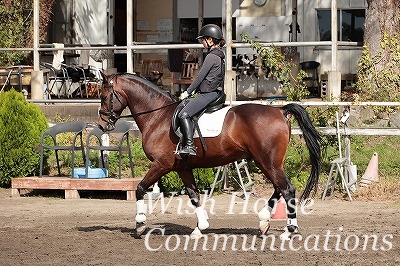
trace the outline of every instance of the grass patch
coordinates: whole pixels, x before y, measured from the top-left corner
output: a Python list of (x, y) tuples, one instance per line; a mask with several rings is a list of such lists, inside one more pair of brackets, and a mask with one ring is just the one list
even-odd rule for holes
[[(365, 172), (375, 151), (378, 155), (378, 172), (380, 181), (365, 187), (359, 187), (352, 195), (355, 199), (372, 200), (393, 200), (400, 199), (400, 158), (397, 154), (397, 152), (400, 148), (400, 136), (352, 136), (350, 139), (351, 161), (352, 163), (357, 165), (357, 173), (358, 181), (360, 181)], [(322, 181), (320, 185), (324, 186), (329, 172), (329, 168), (324, 167)], [(331, 154), (330, 158), (334, 159), (334, 152), (332, 151), (329, 153)], [(325, 163), (330, 163), (327, 159)], [(336, 154), (338, 158), (338, 150), (336, 153)]]
[[(397, 151), (400, 150), (400, 136), (351, 136), (350, 141), (351, 159), (352, 163), (357, 165), (358, 175), (359, 181), (365, 172), (373, 154), (378, 152), (379, 173), (380, 181), (367, 187), (358, 188), (352, 195), (355, 199), (376, 200), (395, 200), (400, 198), (400, 156), (397, 156)], [(298, 196), (303, 189), (310, 172), (310, 168), (308, 164), (308, 152), (302, 140), (299, 136), (292, 136), (291, 140), (285, 161), (285, 170), (292, 182), (296, 186)], [(329, 140), (330, 145), (325, 149), (323, 157), (322, 168), (317, 197), (320, 198), (324, 189), (331, 166), (331, 161), (339, 157), (337, 141), (332, 136)], [(141, 139), (133, 138), (130, 140), (134, 161), (134, 165), (135, 177), (143, 178), (150, 166), (150, 162), (145, 155), (142, 148)], [(62, 163), (62, 172), (70, 176), (70, 155), (65, 153), (65, 157), (61, 157)], [(117, 152), (114, 155), (110, 154), (110, 171), (117, 173), (118, 167)], [(128, 156), (124, 153), (122, 174), (125, 178), (130, 176)], [(57, 170), (55, 158), (49, 157), (50, 174), (57, 175)], [(338, 182), (339, 189), (335, 189), (336, 197), (341, 198), (348, 198), (341, 186), (340, 182)], [(249, 165), (249, 169), (253, 177), (260, 174), (259, 169), (255, 167), (254, 163), (250, 160)], [(260, 178), (260, 182), (256, 182), (256, 186), (263, 186), (262, 182), (269, 183), (264, 178)], [(81, 155), (78, 151), (76, 161), (78, 165), (82, 160)], [(96, 154), (92, 154), (93, 158), (92, 164), (96, 167)]]

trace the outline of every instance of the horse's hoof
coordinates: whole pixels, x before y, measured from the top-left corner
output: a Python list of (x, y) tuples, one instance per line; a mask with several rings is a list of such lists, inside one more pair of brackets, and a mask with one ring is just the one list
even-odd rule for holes
[(270, 227), (270, 225), (269, 221), (260, 221), (260, 223), (259, 227), (261, 235), (263, 235), (267, 234), (268, 231)]
[(291, 233), (298, 233), (299, 231), (299, 227), (294, 225), (287, 225), (287, 231), (289, 231)]
[(280, 235), (280, 240), (283, 241), (290, 240), (290, 238), (292, 234), (293, 233), (291, 233), (287, 231), (286, 231)]
[(290, 240), (292, 235), (297, 234), (299, 233), (299, 229), (298, 226), (290, 225), (289, 225), (285, 228), (285, 232), (280, 235), (280, 239), (283, 241), (288, 240)]
[(194, 239), (199, 239), (203, 236), (201, 232), (197, 226), (192, 233), (191, 232), (190, 239), (196, 240)]
[(147, 227), (146, 226), (144, 222), (140, 223), (136, 223), (135, 233), (135, 237), (139, 237), (143, 234)]

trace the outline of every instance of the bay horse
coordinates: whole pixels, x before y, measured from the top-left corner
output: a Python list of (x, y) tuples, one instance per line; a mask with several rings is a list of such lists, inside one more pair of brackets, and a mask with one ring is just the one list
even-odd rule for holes
[(197, 225), (192, 233), (192, 237), (201, 236), (201, 231), (209, 227), (208, 219), (206, 211), (200, 204), (199, 192), (196, 186), (192, 168), (209, 168), (226, 165), (232, 162), (244, 159), (252, 159), (262, 172), (271, 182), (274, 188), (274, 192), (268, 202), (258, 214), (261, 234), (265, 234), (268, 230), (273, 207), (282, 195), (287, 205), (287, 225), (284, 232), (286, 239), (290, 234), (299, 232), (296, 215), (296, 207), (295, 188), (283, 171), (284, 161), (291, 134), (290, 117), (294, 116), (299, 125), (310, 156), (311, 170), (306, 186), (299, 200), (307, 199), (311, 193), (315, 194), (321, 169), (320, 145), (322, 140), (320, 135), (313, 125), (306, 110), (298, 104), (292, 103), (279, 107), (250, 103), (234, 106), (229, 109), (224, 120), (221, 133), (215, 137), (205, 138), (207, 149), (202, 149), (199, 138), (195, 138), (195, 144), (198, 148), (197, 156), (178, 159), (173, 152), (179, 142), (179, 138), (172, 128), (172, 118), (175, 110), (180, 102), (178, 98), (141, 77), (127, 73), (105, 76), (101, 93), (101, 104), (98, 123), (99, 127), (105, 132), (113, 129), (116, 121), (120, 118), (123, 110), (128, 107), (141, 133), (143, 151), (151, 162), (151, 166), (145, 176), (137, 186), (136, 195), (136, 233), (141, 234), (145, 230), (146, 212), (146, 206), (144, 199), (147, 190), (163, 176), (172, 171), (176, 171), (183, 181), (197, 217)]

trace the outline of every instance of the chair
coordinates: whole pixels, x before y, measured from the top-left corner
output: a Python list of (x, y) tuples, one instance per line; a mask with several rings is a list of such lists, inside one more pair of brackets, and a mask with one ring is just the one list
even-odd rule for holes
[(67, 69), (63, 66), (59, 69), (54, 68), (50, 63), (44, 62), (39, 63), (44, 67), (50, 70), (50, 74), (48, 78), (50, 84), (51, 83), (52, 83), (50, 88), (47, 89), (51, 92), (53, 92), (54, 86), (56, 89), (56, 93), (59, 98), (62, 94), (63, 89), (64, 87), (64, 93), (68, 93), (70, 89), (71, 85), (71, 80), (68, 74), (68, 73)]
[(100, 98), (100, 94), (103, 84), (103, 77), (100, 69), (90, 65), (89, 64), (88, 69), (85, 69), (86, 73), (86, 88), (87, 96), (93, 98)]
[[(40, 146), (40, 177), (42, 177), (43, 167), (43, 154), (45, 149), (50, 150), (54, 150), (55, 152), (58, 170), (58, 175), (61, 176), (60, 166), (58, 152), (62, 150), (65, 151), (71, 151), (72, 156), (71, 165), (72, 170), (71, 172), (72, 174), (74, 170), (75, 150), (81, 150), (84, 162), (85, 160), (85, 154), (83, 142), (83, 131), (86, 127), (86, 123), (78, 121), (71, 121), (57, 124), (51, 127), (44, 132), (41, 137)], [(73, 135), (72, 139), (69, 143), (64, 145), (60, 143), (61, 139), (61, 134), (65, 134), (72, 133)], [(47, 144), (46, 140), (50, 136), (52, 140), (52, 144)], [(78, 146), (77, 144), (77, 140), (79, 140)]]
[[(171, 73), (171, 94), (173, 91), (174, 84), (183, 85), (189, 85), (192, 83), (198, 69), (198, 63), (189, 63), (183, 62), (182, 65), (181, 72), (178, 73), (172, 72)], [(179, 78), (175, 78), (177, 73)]]
[[(101, 167), (105, 167), (104, 152), (106, 151), (119, 152), (119, 178), (121, 178), (122, 158), (122, 153), (124, 149), (128, 150), (130, 166), (131, 170), (132, 177), (134, 177), (134, 169), (133, 164), (132, 155), (129, 142), (129, 132), (132, 126), (131, 122), (120, 120), (116, 122), (115, 129), (108, 132), (109, 138), (109, 144), (107, 145), (102, 138), (104, 132), (98, 128), (93, 128), (89, 133), (86, 140), (86, 177), (87, 177), (90, 160), (90, 150), (95, 150), (100, 151)], [(126, 146), (123, 144), (126, 140)], [(95, 144), (92, 143), (94, 138)]]
[(151, 59), (149, 60), (143, 60), (141, 68), (140, 75), (141, 76), (152, 82), (157, 85), (162, 86), (161, 78), (163, 75), (163, 60)]
[(309, 76), (303, 79), (309, 91), (312, 96), (318, 96), (319, 94), (320, 87), (319, 80), (319, 76), (318, 69), (320, 65), (320, 63), (315, 61), (307, 61), (305, 62), (300, 63), (301, 70), (304, 70), (307, 74)]
[[(87, 83), (87, 79), (86, 72), (84, 68), (76, 65), (68, 65), (62, 64), (65, 68), (67, 71), (68, 75), (71, 79), (69, 89), (68, 87), (67, 95), (72, 95), (70, 96), (74, 98), (79, 95), (82, 99), (84, 96), (82, 91), (82, 87), (84, 89), (87, 97), (88, 99)], [(73, 83), (77, 83), (77, 87), (72, 92), (71, 90)]]

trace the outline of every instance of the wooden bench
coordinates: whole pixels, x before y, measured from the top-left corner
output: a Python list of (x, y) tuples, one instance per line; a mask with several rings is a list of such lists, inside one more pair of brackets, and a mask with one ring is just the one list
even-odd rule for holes
[(141, 179), (135, 178), (124, 178), (120, 179), (110, 178), (94, 179), (62, 177), (26, 177), (22, 178), (13, 178), (11, 182), (11, 189), (12, 197), (20, 197), (20, 189), (50, 189), (65, 190), (65, 199), (80, 199), (79, 190), (103, 190), (126, 191), (127, 195), (127, 200), (135, 200), (135, 192)]

